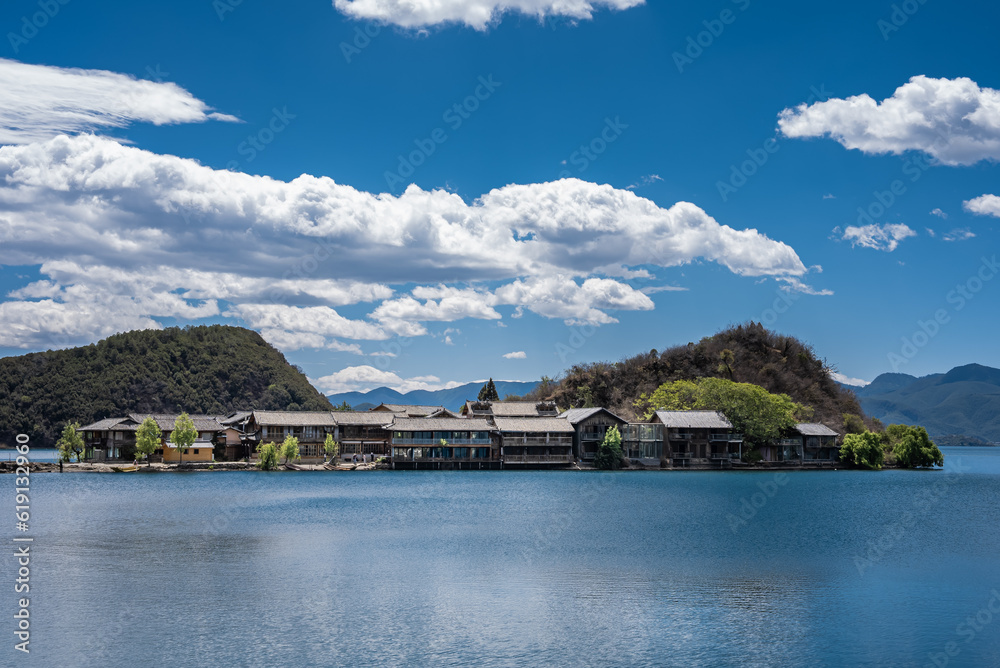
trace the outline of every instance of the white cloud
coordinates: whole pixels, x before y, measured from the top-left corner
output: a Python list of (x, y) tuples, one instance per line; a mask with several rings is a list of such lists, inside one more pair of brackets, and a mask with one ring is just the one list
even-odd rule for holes
[(842, 239), (851, 241), (853, 246), (860, 246), (890, 252), (896, 249), (901, 241), (909, 237), (917, 236), (916, 232), (904, 224), (890, 224), (882, 225), (873, 224), (860, 227), (852, 226), (845, 228)]
[(930, 237), (935, 238), (936, 238), (936, 232), (934, 229), (930, 228), (925, 228), (925, 230)]
[(380, 370), (370, 365), (348, 367), (329, 375), (311, 381), (313, 385), (326, 394), (331, 394), (355, 391), (364, 392), (379, 387), (388, 387), (402, 393), (418, 390), (427, 390), (431, 391), (456, 387), (464, 384), (456, 382), (442, 382), (437, 376), (419, 376), (404, 379), (395, 373)]
[(939, 208), (936, 208), (930, 211), (931, 215), (937, 216), (943, 219), (947, 219), (949, 215)]
[(836, 196), (831, 193), (823, 195), (822, 199), (825, 200), (832, 199), (836, 199)]
[(942, 236), (942, 240), (949, 242), (962, 241), (977, 237), (969, 228), (956, 228), (947, 233)]
[(1000, 91), (981, 87), (969, 78), (939, 79), (919, 75), (897, 89), (892, 96), (880, 102), (865, 94), (843, 99), (837, 98), (784, 110), (780, 113), (778, 125), (784, 135), (791, 138), (830, 137), (849, 149), (857, 149), (870, 154), (900, 154), (909, 150), (921, 151), (948, 165), (970, 165), (983, 160), (1000, 160)]
[(516, 351), (512, 352), (502, 355), (506, 359), (527, 359), (527, 354), (523, 351)]
[(987, 215), (995, 217), (1000, 217), (1000, 197), (990, 194), (986, 194), (964, 202), (963, 206), (966, 211), (980, 215)]
[(108, 71), (53, 67), (29, 64), (7, 59), (0, 59), (0, 144), (20, 144), (44, 140), (62, 133), (86, 132), (102, 128), (122, 128), (135, 121), (152, 123), (156, 125), (204, 122), (208, 120), (238, 121), (235, 117), (211, 112), (211, 108), (176, 84), (148, 81)]
[[(240, 317), (282, 347), (330, 347), (336, 339), (371, 340), (427, 334), (421, 322), (500, 318), (497, 306), (514, 305), (514, 318), (527, 309), (545, 317), (598, 324), (617, 322), (607, 311), (652, 309), (652, 300), (623, 281), (651, 275), (644, 267), (676, 267), (701, 260), (716, 262), (741, 276), (803, 277), (808, 271), (792, 248), (753, 229), (738, 230), (722, 225), (694, 204), (681, 202), (665, 209), (628, 191), (573, 179), (495, 189), (469, 204), (453, 193), (409, 187), (402, 195), (372, 194), (306, 174), (290, 182), (212, 169), (191, 160), (152, 153), (92, 135), (59, 136), (43, 143), (0, 147), (0, 241), (4, 264), (38, 266), (43, 277), (16, 299), (51, 299), (65, 304), (125, 297), (138, 318), (161, 317), (196, 318), (218, 314), (220, 301), (230, 302), (226, 317)], [(367, 302), (376, 304), (365, 319), (344, 319), (333, 308)], [(394, 297), (392, 285), (415, 284), (408, 295)]]
[(623, 10), (643, 4), (645, 0), (334, 0), (334, 6), (340, 11), (356, 19), (376, 20), (394, 24), (406, 28), (418, 28), (447, 23), (461, 23), (479, 30), (484, 30), (506, 12), (515, 11), (542, 19), (549, 16), (561, 16), (579, 20), (591, 18), (594, 10), (604, 8)]
[(23, 349), (62, 348), (88, 343), (124, 331), (163, 328), (158, 322), (137, 312), (136, 308), (126, 300), (100, 304), (80, 302), (66, 303), (45, 299), (38, 301), (7, 301), (0, 304), (0, 346)]
[(836, 381), (846, 385), (861, 387), (867, 386), (870, 382), (862, 379), (852, 378), (838, 372), (831, 371), (830, 376)]

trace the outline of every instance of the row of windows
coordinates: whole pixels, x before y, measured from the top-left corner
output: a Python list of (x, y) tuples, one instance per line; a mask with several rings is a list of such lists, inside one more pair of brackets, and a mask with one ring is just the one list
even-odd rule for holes
[(467, 448), (463, 447), (449, 448), (435, 447), (437, 448), (394, 448), (394, 455), (395, 459), (491, 459), (491, 448)]
[(398, 431), (394, 433), (394, 439), (417, 440), (423, 440), (427, 441), (432, 440), (469, 440), (476, 439), (485, 440), (489, 439), (489, 432), (482, 431), (470, 432), (466, 431), (414, 432), (404, 432)]

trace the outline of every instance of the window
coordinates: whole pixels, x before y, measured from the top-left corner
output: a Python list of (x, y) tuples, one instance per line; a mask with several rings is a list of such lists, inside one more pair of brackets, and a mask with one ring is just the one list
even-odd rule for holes
[(199, 450), (200, 449), (196, 448), (194, 449), (193, 450), (193, 454), (195, 455), (199, 454)]

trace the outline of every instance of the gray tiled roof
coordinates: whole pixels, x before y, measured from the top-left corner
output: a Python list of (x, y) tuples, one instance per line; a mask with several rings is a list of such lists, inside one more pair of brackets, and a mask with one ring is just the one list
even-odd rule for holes
[[(131, 413), (128, 417), (140, 425), (146, 417), (152, 417), (162, 431), (166, 432), (174, 430), (175, 421), (181, 414), (143, 414)], [(197, 431), (219, 431), (223, 428), (214, 417), (203, 415), (189, 415), (194, 426)]]
[(712, 429), (732, 429), (732, 425), (721, 413), (714, 411), (656, 411), (656, 416), (667, 428), (689, 428)]
[(607, 409), (600, 407), (594, 407), (592, 408), (582, 408), (570, 409), (562, 413), (559, 417), (567, 420), (574, 425), (587, 419), (600, 412), (605, 412), (622, 423), (625, 423), (626, 421)]
[(258, 425), (267, 426), (327, 426), (332, 427), (336, 425), (331, 413), (327, 411), (318, 412), (298, 411), (260, 411), (254, 410), (253, 415), (254, 420)]
[(391, 422), (395, 414), (383, 411), (364, 411), (360, 412), (352, 411), (335, 411), (331, 414), (336, 425), (363, 426), (380, 426), (385, 425)]
[[(540, 416), (538, 406), (541, 404), (548, 404), (551, 402), (517, 402), (515, 401), (509, 402), (500, 401), (492, 403), (491, 408), (493, 416), (516, 417)], [(551, 404), (553, 408), (552, 412), (548, 414), (555, 417), (555, 405)]]
[(462, 419), (446, 418), (411, 418), (395, 417), (390, 428), (394, 431), (494, 431), (493, 427), (487, 419), (473, 418)]
[(495, 417), (494, 421), (498, 430), (502, 432), (561, 433), (574, 433), (574, 426), (566, 420), (558, 417)]
[(814, 423), (800, 423), (796, 425), (796, 430), (801, 434), (805, 436), (838, 436), (837, 432), (822, 424)]
[[(442, 410), (443, 406), (412, 405), (398, 404), (388, 404), (384, 403), (370, 410), (377, 412), (391, 412), (397, 414), (423, 417)], [(384, 408), (386, 411), (379, 411)]]
[(129, 420), (129, 418), (121, 417), (115, 418), (106, 418), (86, 426), (80, 427), (79, 431), (101, 431), (112, 430), (117, 425), (122, 422)]

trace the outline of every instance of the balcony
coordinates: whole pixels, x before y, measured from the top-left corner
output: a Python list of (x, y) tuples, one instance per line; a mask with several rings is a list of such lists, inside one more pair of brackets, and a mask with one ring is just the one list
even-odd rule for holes
[(690, 459), (693, 457), (693, 453), (689, 451), (687, 452), (675, 452), (670, 455), (670, 458), (675, 459)]
[(573, 456), (568, 453), (563, 455), (503, 455), (503, 462), (506, 464), (569, 464), (573, 462)]
[(787, 438), (785, 439), (781, 439), (779, 443), (780, 446), (801, 446), (802, 444), (801, 439), (791, 438)]
[(547, 440), (543, 438), (527, 437), (529, 438), (511, 439), (504, 438), (503, 443), (506, 446), (510, 446), (514, 447), (519, 446), (550, 447), (572, 447), (572, 438), (558, 437)]
[(738, 442), (743, 440), (743, 435), (734, 433), (711, 433), (710, 436), (710, 440), (717, 441)]
[[(408, 439), (392, 438), (392, 445), (397, 446), (417, 446), (440, 447), (440, 439)], [(488, 438), (486, 439), (444, 439), (448, 442), (446, 447), (459, 446), (490, 446), (492, 441)]]
[(676, 432), (678, 433), (669, 434), (668, 437), (671, 440), (690, 440), (694, 438), (694, 434), (689, 432)]

